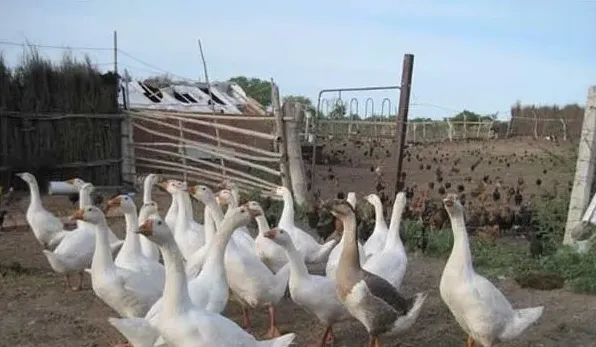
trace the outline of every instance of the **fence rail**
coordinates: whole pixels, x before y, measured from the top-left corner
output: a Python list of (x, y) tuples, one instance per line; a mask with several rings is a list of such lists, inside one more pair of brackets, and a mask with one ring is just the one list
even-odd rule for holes
[(190, 179), (210, 184), (216, 184), (226, 179), (232, 179), (242, 190), (269, 190), (281, 184), (281, 173), (279, 163), (284, 153), (277, 150), (276, 143), (281, 140), (276, 134), (275, 117), (237, 115), (231, 116), (222, 116), (210, 114), (156, 111), (148, 110), (135, 110), (127, 113), (131, 118), (133, 129), (133, 141), (130, 145), (134, 150), (136, 172), (156, 172), (168, 177), (178, 177), (186, 180)]

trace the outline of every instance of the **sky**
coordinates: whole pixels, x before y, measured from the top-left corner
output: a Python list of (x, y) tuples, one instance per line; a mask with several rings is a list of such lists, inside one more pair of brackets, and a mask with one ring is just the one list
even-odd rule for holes
[[(205, 80), (197, 41), (201, 39), (210, 80), (223, 80), (240, 75), (276, 80), (282, 95), (306, 95), (316, 104), (321, 89), (400, 85), (403, 54), (410, 53), (415, 55), (410, 116), (441, 119), (465, 109), (484, 114), (497, 114), (500, 119), (508, 119), (509, 107), (518, 100), (525, 104), (550, 104), (585, 103), (588, 86), (596, 84), (596, 0), (458, 0), (373, 0), (281, 1), (277, 0), (209, 2), (186, 0), (159, 1), (73, 0), (40, 1), (26, 0), (1, 0), (0, 5), (0, 50), (9, 63), (18, 64), (24, 48), (9, 43), (25, 43), (72, 48), (73, 53), (81, 56), (86, 53), (100, 69), (111, 69), (113, 65), (113, 30), (118, 32), (118, 69), (126, 68), (136, 79), (166, 72), (189, 79)], [(342, 100), (349, 101), (359, 114), (388, 114), (397, 107), (398, 90), (381, 92), (341, 93)], [(41, 48), (42, 54), (57, 61), (65, 52), (60, 48)], [(323, 93), (321, 97), (323, 106), (338, 97), (339, 93)], [(84, 47), (103, 48), (91, 50), (78, 49)]]

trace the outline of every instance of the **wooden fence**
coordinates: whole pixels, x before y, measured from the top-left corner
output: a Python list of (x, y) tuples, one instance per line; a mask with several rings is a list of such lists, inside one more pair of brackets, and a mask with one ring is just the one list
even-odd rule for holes
[(14, 172), (28, 171), (36, 175), (41, 184), (50, 179), (57, 180), (81, 177), (97, 185), (112, 186), (121, 184), (122, 176), (121, 125), (123, 116), (119, 114), (55, 114), (0, 111), (0, 144), (2, 148), (0, 155), (0, 185), (21, 187), (24, 183), (14, 179)]
[[(444, 121), (422, 122), (408, 122), (407, 127), (406, 142), (438, 142), (449, 140), (465, 139), (469, 138), (486, 139), (494, 137), (496, 134), (493, 126), (495, 123), (491, 121), (477, 122), (452, 122), (448, 120)], [(394, 121), (382, 121), (378, 120), (372, 121), (367, 120), (323, 119), (317, 120), (317, 137), (330, 135), (342, 137), (348, 137), (354, 135), (361, 137), (366, 137), (391, 140), (396, 138), (396, 125)]]
[(211, 184), (221, 183), (225, 179), (231, 179), (244, 189), (270, 189), (281, 184), (280, 164), (282, 153), (276, 150), (276, 144), (279, 140), (276, 134), (275, 118), (271, 116), (264, 116), (188, 113), (141, 110), (127, 112), (131, 116), (134, 130), (133, 143), (136, 171), (142, 173), (154, 172), (169, 177), (174, 177)]

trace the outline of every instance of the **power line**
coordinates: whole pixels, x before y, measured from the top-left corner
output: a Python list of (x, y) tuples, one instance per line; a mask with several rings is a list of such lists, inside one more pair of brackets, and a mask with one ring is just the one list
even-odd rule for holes
[(127, 57), (151, 69), (155, 72), (160, 72), (180, 79), (188, 81), (193, 81), (192, 79), (185, 77), (172, 73), (171, 72), (158, 67), (132, 55), (118, 48), (118, 52)]
[(65, 46), (49, 45), (45, 45), (29, 43), (21, 43), (9, 41), (0, 40), (0, 45), (15, 46), (23, 47), (24, 48), (28, 47), (32, 47), (52, 49), (57, 49), (66, 50), (70, 49), (77, 50), (100, 51), (110, 51), (114, 48), (95, 47), (75, 46)]

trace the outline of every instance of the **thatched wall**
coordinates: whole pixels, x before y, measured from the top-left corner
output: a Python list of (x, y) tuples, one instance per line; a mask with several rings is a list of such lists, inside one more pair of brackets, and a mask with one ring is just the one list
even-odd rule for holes
[(40, 56), (34, 48), (24, 51), (22, 62), (11, 70), (0, 56), (0, 155), (0, 185), (21, 187), (23, 183), (13, 177), (14, 172), (30, 171), (41, 181), (71, 178), (77, 176), (93, 182), (97, 185), (119, 185), (121, 180), (120, 117), (117, 102), (117, 77), (114, 73), (102, 74), (87, 59), (81, 63), (67, 53), (57, 65)]

